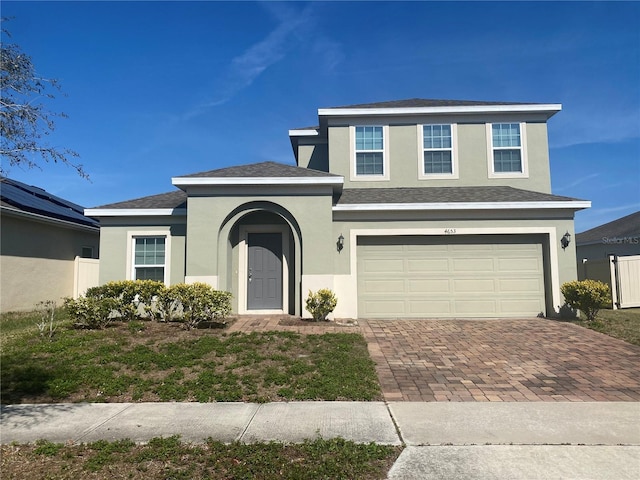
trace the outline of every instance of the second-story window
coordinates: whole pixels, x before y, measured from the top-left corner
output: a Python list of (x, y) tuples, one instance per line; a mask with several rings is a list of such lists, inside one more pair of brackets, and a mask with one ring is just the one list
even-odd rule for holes
[(521, 128), (519, 123), (494, 123), (492, 126), (493, 167), (493, 173), (515, 172), (518, 173), (523, 172), (522, 149)]
[(385, 174), (384, 169), (384, 131), (382, 126), (355, 126), (355, 172), (357, 176), (382, 176)]
[(453, 153), (452, 130), (451, 125), (423, 125), (423, 172), (425, 175), (436, 174), (453, 174)]

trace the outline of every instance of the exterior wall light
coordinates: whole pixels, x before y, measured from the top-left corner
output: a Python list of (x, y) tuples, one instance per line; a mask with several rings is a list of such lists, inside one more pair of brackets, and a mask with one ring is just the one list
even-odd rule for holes
[(337, 247), (337, 251), (340, 252), (343, 250), (344, 246), (344, 238), (342, 234), (339, 235), (336, 245)]
[(563, 250), (567, 248), (569, 245), (571, 240), (571, 236), (568, 231), (567, 231), (561, 239), (560, 241), (561, 241), (562, 248)]

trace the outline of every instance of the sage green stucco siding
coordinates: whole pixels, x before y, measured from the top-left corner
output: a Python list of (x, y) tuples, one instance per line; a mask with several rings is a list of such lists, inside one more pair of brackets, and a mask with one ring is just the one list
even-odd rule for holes
[[(328, 127), (329, 149), (329, 167), (331, 172), (345, 177), (344, 188), (424, 187), (429, 186), (508, 186), (547, 193), (551, 191), (546, 122), (540, 121), (530, 121), (526, 123), (526, 155), (528, 159), (528, 176), (520, 178), (491, 178), (489, 169), (491, 164), (488, 159), (487, 122), (520, 122), (520, 118), (505, 116), (474, 122), (474, 118), (465, 117), (430, 117), (383, 120), (376, 122), (371, 119), (349, 119), (349, 124), (335, 122)], [(385, 140), (388, 144), (389, 180), (371, 181), (360, 181), (353, 174), (353, 142), (350, 138), (350, 125), (389, 125), (389, 135)], [(458, 174), (450, 178), (420, 178), (423, 157), (418, 125), (426, 124), (457, 123), (457, 147), (453, 153), (457, 156)]]
[(184, 217), (147, 217), (125, 218), (101, 218), (101, 236), (100, 240), (101, 258), (99, 279), (101, 284), (117, 280), (131, 279), (131, 236), (162, 234), (167, 235), (170, 240), (170, 247), (168, 252), (169, 264), (169, 284), (183, 283), (185, 279), (185, 247), (186, 227)]
[[(301, 314), (301, 291), (305, 275), (333, 275), (333, 263), (327, 260), (335, 250), (335, 240), (332, 235), (332, 186), (296, 186), (278, 187), (240, 187), (203, 190), (190, 196), (188, 207), (186, 278), (212, 278), (218, 289), (230, 291), (233, 295), (234, 310), (242, 311), (245, 298), (243, 290), (245, 275), (241, 268), (240, 226), (246, 231), (261, 228), (265, 225), (285, 225), (284, 232), (288, 236), (289, 249), (285, 251), (289, 268), (289, 301), (285, 308), (287, 312)], [(272, 222), (275, 216), (280, 218)]]
[(312, 188), (298, 188), (290, 194), (280, 193), (257, 195), (257, 188), (245, 188), (227, 192), (223, 195), (215, 196), (198, 196), (189, 198), (187, 257), (187, 275), (218, 275), (220, 256), (217, 252), (228, 239), (228, 233), (235, 223), (245, 215), (254, 211), (278, 212), (278, 207), (289, 213), (299, 225), (301, 236), (304, 240), (304, 249), (313, 253), (305, 257), (303, 265), (305, 272), (317, 274), (324, 273), (332, 273), (330, 264), (323, 260), (323, 256), (334, 247), (331, 225), (332, 218), (331, 211), (332, 204), (331, 187), (314, 192)]

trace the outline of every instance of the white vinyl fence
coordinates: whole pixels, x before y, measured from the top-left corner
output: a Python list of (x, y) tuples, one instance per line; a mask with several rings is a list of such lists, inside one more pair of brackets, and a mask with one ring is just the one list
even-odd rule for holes
[(598, 280), (608, 284), (611, 290), (612, 296), (613, 309), (624, 308), (640, 307), (640, 255), (634, 255), (632, 256), (609, 256), (608, 258), (593, 260), (586, 260), (578, 267), (578, 276), (579, 280), (589, 279)]
[(73, 298), (76, 299), (85, 293), (87, 289), (99, 285), (99, 259), (94, 259), (75, 257), (74, 266), (75, 271), (74, 278), (74, 287)]

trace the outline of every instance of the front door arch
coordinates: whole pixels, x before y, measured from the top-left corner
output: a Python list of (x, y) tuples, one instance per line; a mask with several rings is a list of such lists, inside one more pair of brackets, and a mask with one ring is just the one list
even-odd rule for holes
[[(299, 225), (290, 212), (281, 206), (272, 202), (256, 201), (239, 206), (227, 216), (219, 231), (218, 242), (218, 265), (222, 280), (219, 287), (232, 292), (234, 297), (234, 309), (238, 314), (267, 313), (301, 314), (301, 289), (302, 263), (301, 259), (302, 243)], [(253, 296), (255, 292), (250, 291), (249, 278), (250, 258), (249, 249), (252, 234), (279, 234), (281, 242), (281, 251), (275, 250), (275, 257), (280, 256), (282, 269), (281, 280), (281, 300), (279, 308), (275, 303), (261, 303)]]

